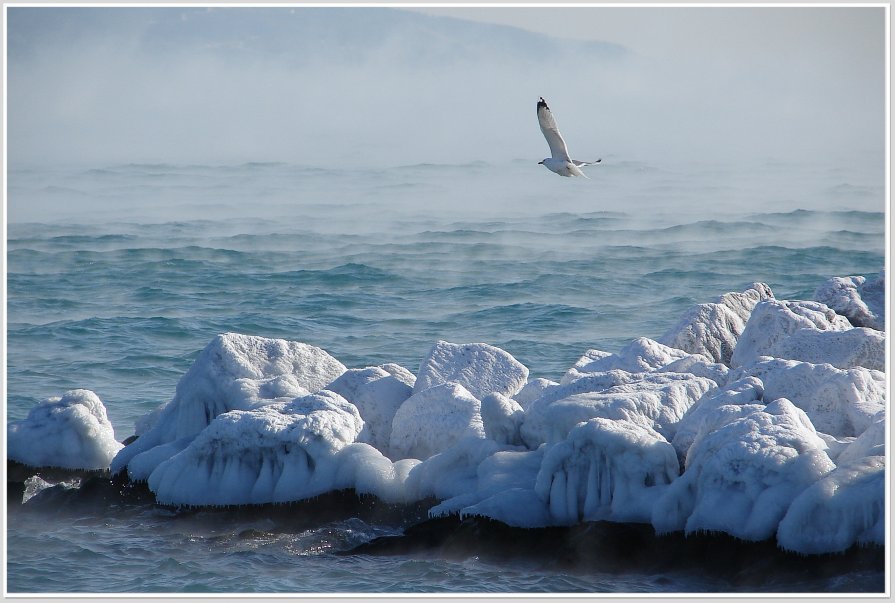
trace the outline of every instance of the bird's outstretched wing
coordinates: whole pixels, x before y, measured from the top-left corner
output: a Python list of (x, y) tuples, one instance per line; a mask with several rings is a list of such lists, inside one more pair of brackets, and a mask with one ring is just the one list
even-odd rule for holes
[(572, 161), (575, 165), (580, 167), (583, 166), (593, 165), (601, 162), (601, 159), (598, 159), (594, 161), (588, 161), (572, 160)]
[(558, 129), (552, 114), (543, 97), (540, 97), (537, 106), (537, 115), (541, 131), (546, 139), (550, 149), (552, 158), (568, 161), (571, 161), (566, 145)]

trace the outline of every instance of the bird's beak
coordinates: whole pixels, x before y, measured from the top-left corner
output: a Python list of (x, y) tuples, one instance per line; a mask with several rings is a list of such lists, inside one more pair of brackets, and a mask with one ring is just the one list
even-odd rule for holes
[(538, 162), (539, 165), (543, 165), (544, 162), (542, 161), (544, 160)]

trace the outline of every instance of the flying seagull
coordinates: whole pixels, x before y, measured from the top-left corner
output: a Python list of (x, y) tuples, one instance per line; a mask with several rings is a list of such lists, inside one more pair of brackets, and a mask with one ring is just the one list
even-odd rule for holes
[(539, 162), (551, 171), (559, 175), (568, 177), (577, 176), (587, 177), (579, 167), (599, 163), (601, 159), (591, 162), (587, 162), (571, 159), (564, 140), (558, 129), (552, 113), (543, 97), (540, 97), (537, 106), (537, 114), (540, 128), (548, 143), (552, 156)]

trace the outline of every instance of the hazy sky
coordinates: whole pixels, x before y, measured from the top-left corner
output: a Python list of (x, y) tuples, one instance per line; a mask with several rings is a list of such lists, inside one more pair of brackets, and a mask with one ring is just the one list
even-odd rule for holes
[(315, 165), (379, 165), (543, 158), (546, 149), (534, 119), (534, 103), (541, 94), (549, 100), (574, 155), (582, 157), (673, 158), (744, 160), (883, 160), (885, 101), (885, 35), (883, 8), (484, 8), (395, 10), (367, 8), (291, 9), (191, 9), (177, 7), (140, 9), (9, 8), (8, 143), (11, 165), (84, 162), (113, 163), (136, 161), (210, 163), (278, 160)]

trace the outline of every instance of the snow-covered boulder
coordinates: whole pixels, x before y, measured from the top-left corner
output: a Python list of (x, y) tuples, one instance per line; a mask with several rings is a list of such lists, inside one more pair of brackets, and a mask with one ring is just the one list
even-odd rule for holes
[(582, 422), (598, 417), (607, 419), (628, 421), (655, 430), (668, 439), (673, 437), (676, 424), (693, 403), (715, 387), (715, 383), (707, 379), (681, 373), (648, 373), (634, 374), (621, 371), (607, 373), (580, 378), (567, 385), (555, 388), (546, 393), (529, 408), (520, 431), (526, 444), (533, 449), (542, 442), (555, 443), (565, 439), (573, 427)]
[(445, 450), (464, 437), (485, 438), (485, 433), (481, 413), (481, 402), (472, 395), (465, 387), (457, 383), (445, 383), (416, 392), (401, 405), (394, 416), (390, 441), (390, 456), (395, 459), (410, 458), (424, 460), (437, 453)]
[(853, 328), (842, 331), (821, 331), (810, 328), (796, 330), (791, 336), (780, 339), (762, 354), (777, 358), (797, 360), (816, 364), (827, 363), (841, 369), (847, 369), (861, 366), (869, 369), (885, 371), (885, 336), (882, 332), (867, 328)]
[(113, 428), (107, 417), (106, 409), (99, 397), (90, 390), (78, 389), (65, 392), (63, 396), (49, 399), (32, 408), (24, 420), (7, 423), (7, 458), (34, 467), (54, 467), (70, 469), (97, 470), (108, 469), (112, 459), (123, 446), (115, 440)]
[(501, 349), (484, 343), (456, 344), (438, 340), (434, 345), (420, 367), (414, 388), (414, 395), (434, 386), (451, 382), (460, 384), (478, 400), (492, 392), (512, 397), (525, 385), (529, 373), (528, 369), (507, 352)]
[(229, 411), (218, 416), (181, 451), (158, 465), (148, 478), (148, 485), (160, 503), (175, 505), (231, 505), (288, 502), (307, 498), (353, 485), (339, 482), (339, 451), (356, 440), (364, 424), (356, 408), (337, 394), (325, 390), (289, 402), (266, 405), (247, 411)]
[(705, 356), (698, 354), (693, 354), (677, 360), (657, 369), (657, 372), (672, 372), (685, 373), (712, 380), (715, 384), (721, 387), (727, 384), (730, 369), (724, 364), (710, 361)]
[(681, 460), (686, 461), (688, 451), (695, 440), (698, 433), (707, 431), (706, 420), (713, 420), (719, 408), (723, 406), (741, 406), (750, 404), (761, 403), (764, 391), (762, 383), (756, 377), (747, 377), (731, 383), (719, 390), (710, 392), (697, 401), (685, 414), (677, 425), (676, 432), (671, 442)]
[(837, 437), (856, 437), (865, 431), (872, 423), (876, 414), (885, 408), (885, 373), (859, 367), (846, 370), (836, 368), (827, 364), (817, 364), (781, 359), (763, 358), (753, 364), (736, 370), (731, 375), (732, 380), (752, 375), (761, 380), (765, 390), (764, 400), (786, 398), (805, 411), (818, 431)]
[(588, 374), (601, 373), (613, 370), (621, 370), (633, 373), (650, 372), (690, 356), (687, 352), (666, 346), (646, 337), (640, 337), (625, 345), (618, 353), (610, 354), (597, 350), (588, 350), (563, 377), (560, 383), (567, 384)]
[(741, 335), (731, 358), (731, 366), (736, 367), (749, 364), (761, 356), (772, 356), (771, 351), (779, 342), (791, 336), (801, 329), (810, 329), (822, 331), (845, 331), (852, 328), (851, 324), (844, 318), (825, 305), (818, 302), (804, 301), (783, 301), (774, 299), (762, 301), (756, 304), (750, 317)]
[(246, 410), (277, 401), (286, 401), (318, 391), (344, 372), (347, 368), (322, 349), (304, 343), (229, 333), (215, 337), (198, 356), (191, 367), (178, 383), (173, 399), (160, 411), (150, 427), (135, 441), (123, 449), (112, 462), (112, 472), (116, 473), (125, 468), (133, 457), (160, 445), (191, 439), (208, 426), (216, 416), (232, 410)]
[(882, 410), (875, 416), (871, 424), (863, 433), (848, 444), (834, 460), (839, 465), (859, 460), (865, 457), (874, 456), (885, 456), (886, 448), (886, 411)]
[(557, 382), (542, 378), (536, 378), (528, 382), (512, 399), (520, 405), (526, 411), (533, 401), (542, 396), (544, 392), (559, 385)]
[(772, 537), (793, 500), (808, 486), (828, 474), (836, 467), (825, 452), (825, 442), (818, 436), (805, 413), (784, 398), (766, 405), (721, 406), (715, 415), (725, 415), (724, 421), (705, 419), (706, 430), (699, 433), (688, 454), (686, 471), (658, 497), (652, 513), (652, 523), (659, 533), (683, 530), (687, 533), (706, 531), (725, 532), (742, 539), (757, 541)]
[(755, 305), (762, 300), (773, 299), (774, 296), (769, 286), (763, 283), (754, 283), (743, 292), (729, 292), (718, 297), (715, 301), (696, 305), (690, 308), (681, 319), (658, 340), (662, 344), (694, 354), (702, 354), (714, 362), (729, 365), (734, 349)]
[(387, 452), (390, 440), (393, 420), (398, 408), (412, 393), (412, 381), (405, 375), (399, 372), (397, 376), (380, 367), (370, 367), (362, 369), (349, 369), (328, 385), (326, 389), (337, 393), (356, 406), (366, 426), (358, 439), (363, 442), (367, 442), (379, 450)]
[(777, 532), (778, 543), (782, 548), (804, 554), (836, 553), (845, 551), (852, 546), (872, 544), (882, 546), (886, 544), (885, 508), (885, 456), (869, 456), (841, 465), (829, 474), (803, 491), (792, 503), (780, 523)]
[(679, 475), (679, 464), (674, 449), (662, 436), (652, 429), (626, 421), (594, 418), (573, 428), (566, 439), (548, 448), (537, 477), (535, 492), (546, 502), (552, 522), (564, 524), (598, 520), (649, 522), (653, 504), (660, 492)]
[(881, 273), (877, 279), (869, 280), (863, 276), (835, 277), (826, 281), (815, 290), (814, 300), (823, 303), (845, 317), (856, 327), (864, 327), (885, 331), (885, 274)]
[(492, 393), (484, 397), (481, 401), (481, 413), (485, 436), (501, 444), (516, 445), (522, 445), (522, 439), (520, 433), (520, 427), (524, 420), (524, 411), (520, 405), (513, 400), (497, 393)]

